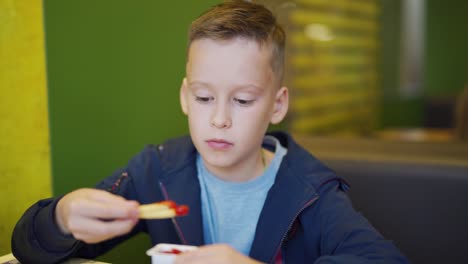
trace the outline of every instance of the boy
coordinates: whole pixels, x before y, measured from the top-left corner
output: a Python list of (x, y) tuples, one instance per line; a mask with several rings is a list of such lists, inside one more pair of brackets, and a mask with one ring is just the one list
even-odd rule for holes
[[(282, 80), (285, 35), (270, 12), (262, 6), (241, 1), (232, 1), (215, 6), (193, 22), (190, 29), (186, 74), (180, 89), (180, 100), (183, 112), (188, 116), (190, 136), (171, 140), (161, 145), (148, 147), (130, 161), (127, 167), (97, 185), (97, 189), (80, 189), (59, 198), (40, 201), (26, 212), (15, 228), (12, 243), (13, 253), (21, 262), (52, 263), (72, 257), (93, 258), (140, 231), (149, 233), (153, 244), (164, 242), (202, 246), (197, 250), (177, 256), (176, 263), (270, 263), (283, 261), (289, 263), (407, 263), (397, 249), (377, 233), (361, 215), (355, 212), (345, 194), (346, 183), (295, 143), (289, 135), (280, 132), (265, 135), (268, 125), (281, 122), (288, 110), (288, 89), (281, 86)], [(167, 220), (138, 220), (138, 205), (169, 199), (189, 206), (191, 210), (188, 216)]]

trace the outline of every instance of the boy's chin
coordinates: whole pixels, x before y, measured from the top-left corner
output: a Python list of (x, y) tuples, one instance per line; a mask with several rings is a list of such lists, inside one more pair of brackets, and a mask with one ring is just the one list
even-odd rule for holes
[[(226, 159), (222, 159), (219, 157), (206, 157), (208, 158), (204, 158), (205, 163), (208, 163), (209, 166), (214, 167), (221, 169), (229, 167), (232, 165), (230, 161)], [(203, 158), (203, 155), (202, 156)]]

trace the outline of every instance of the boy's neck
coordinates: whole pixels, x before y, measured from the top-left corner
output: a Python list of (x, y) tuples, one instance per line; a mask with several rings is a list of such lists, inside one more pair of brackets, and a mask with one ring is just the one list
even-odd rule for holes
[(220, 179), (224, 181), (233, 182), (245, 182), (256, 178), (262, 176), (269, 163), (270, 163), (275, 154), (265, 149), (261, 148), (260, 153), (256, 155), (252, 158), (247, 160), (243, 163), (237, 166), (220, 168), (211, 166), (205, 162), (205, 167), (214, 175)]

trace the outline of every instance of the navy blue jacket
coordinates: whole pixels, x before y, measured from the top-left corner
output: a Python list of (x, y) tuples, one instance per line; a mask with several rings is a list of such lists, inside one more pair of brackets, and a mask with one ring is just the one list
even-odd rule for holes
[[(359, 263), (407, 263), (407, 261), (390, 241), (385, 240), (368, 222), (363, 216), (354, 210), (350, 201), (345, 193), (348, 187), (344, 181), (297, 144), (286, 133), (272, 133), (288, 151), (281, 164), (274, 184), (269, 191), (263, 208), (259, 218), (250, 254), (253, 259), (268, 263), (312, 263), (321, 264), (344, 263), (348, 264)], [(195, 245), (204, 245), (201, 209), (200, 191), (196, 166), (196, 150), (189, 136), (170, 140), (163, 144), (148, 146), (129, 162), (128, 166), (101, 182), (97, 187), (139, 202), (144, 204), (162, 200), (173, 200), (179, 204), (187, 204), (190, 208), (190, 215), (170, 220), (143, 220), (127, 235), (97, 244), (90, 245), (61, 234), (54, 220), (54, 210), (59, 198), (40, 201), (27, 210), (16, 226), (13, 234), (12, 245), (13, 254), (23, 263), (55, 263), (71, 257), (93, 258), (107, 251), (122, 241), (139, 232), (146, 232), (150, 235), (152, 243), (173, 243)]]

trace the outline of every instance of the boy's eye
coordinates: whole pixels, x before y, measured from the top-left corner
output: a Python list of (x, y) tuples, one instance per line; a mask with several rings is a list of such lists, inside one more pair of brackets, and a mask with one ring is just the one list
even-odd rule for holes
[(195, 96), (195, 100), (198, 102), (205, 103), (211, 102), (209, 101), (213, 100), (213, 97), (205, 96)]
[(243, 106), (247, 106), (253, 103), (256, 100), (248, 100), (236, 98), (234, 98), (234, 101), (240, 105)]

